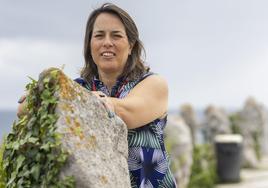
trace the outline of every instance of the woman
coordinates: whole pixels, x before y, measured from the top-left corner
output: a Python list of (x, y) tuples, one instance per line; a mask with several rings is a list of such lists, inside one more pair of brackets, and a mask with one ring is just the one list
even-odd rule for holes
[(112, 4), (106, 3), (91, 13), (87, 23), (84, 46), (85, 65), (81, 73), (81, 78), (74, 80), (95, 94), (105, 105), (111, 111), (110, 116), (114, 113), (124, 121), (128, 128), (128, 136), (129, 152), (128, 163), (132, 187), (160, 187), (171, 188), (176, 187), (175, 183), (168, 165), (168, 161), (163, 139), (163, 132), (166, 122), (166, 116), (168, 101), (168, 89), (166, 81), (158, 75), (149, 72), (149, 68), (144, 65), (141, 58), (143, 47), (139, 39), (137, 27), (131, 17), (123, 10)]

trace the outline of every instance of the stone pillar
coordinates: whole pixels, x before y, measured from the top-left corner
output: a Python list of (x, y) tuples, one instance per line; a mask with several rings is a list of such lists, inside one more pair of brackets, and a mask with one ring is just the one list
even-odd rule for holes
[(169, 115), (166, 128), (165, 129), (164, 135), (165, 139), (165, 144), (168, 152), (170, 156), (171, 164), (171, 170), (176, 180), (177, 184), (179, 188), (187, 188), (190, 178), (191, 172), (191, 168), (193, 161), (193, 146), (191, 136), (191, 132), (189, 126), (185, 124), (185, 123), (182, 118), (181, 118), (177, 116), (173, 116)]
[(236, 123), (240, 130), (244, 138), (244, 166), (256, 168), (254, 167), (257, 167), (262, 155), (267, 149), (267, 136), (266, 138), (267, 132), (267, 113), (263, 106), (261, 104), (257, 103), (255, 99), (253, 98), (248, 98), (245, 103), (244, 107), (243, 108), (239, 113), (238, 111), (238, 117)]
[(203, 126), (205, 134), (205, 138), (209, 143), (213, 143), (215, 135), (220, 134), (226, 134), (231, 133), (230, 122), (227, 115), (223, 109), (218, 108), (214, 106), (210, 106), (206, 108), (205, 113), (205, 119), (203, 123)]
[(185, 104), (181, 106), (181, 116), (185, 122), (190, 128), (192, 137), (192, 142), (194, 146), (196, 143), (196, 137), (198, 126), (196, 115), (193, 108), (190, 104)]
[(101, 102), (92, 94), (87, 90), (83, 88), (78, 84), (67, 78), (64, 74), (60, 74), (59, 83), (60, 87), (59, 98), (59, 102), (56, 111), (59, 117), (58, 121), (56, 124), (59, 133), (63, 135), (62, 138), (63, 147), (71, 153), (68, 163), (62, 171), (62, 176), (70, 175), (75, 176), (76, 183), (76, 187), (83, 188), (125, 188), (130, 187), (130, 181), (127, 160), (128, 154), (127, 131), (127, 127), (119, 117), (109, 118), (108, 113)]

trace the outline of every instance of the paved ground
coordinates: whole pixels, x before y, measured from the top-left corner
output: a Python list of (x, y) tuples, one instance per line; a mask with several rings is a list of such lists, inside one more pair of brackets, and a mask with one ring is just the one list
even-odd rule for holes
[(264, 157), (264, 158), (258, 169), (242, 169), (241, 174), (241, 180), (243, 180), (239, 183), (233, 184), (220, 184), (215, 187), (218, 188), (268, 188), (268, 156), (266, 157)]

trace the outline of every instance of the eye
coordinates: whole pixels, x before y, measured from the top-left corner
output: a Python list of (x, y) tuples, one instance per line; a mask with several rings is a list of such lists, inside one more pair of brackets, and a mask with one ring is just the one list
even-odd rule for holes
[(114, 34), (114, 37), (117, 38), (122, 38), (123, 36), (119, 34)]
[(99, 38), (103, 37), (103, 34), (95, 34), (94, 36), (95, 38)]

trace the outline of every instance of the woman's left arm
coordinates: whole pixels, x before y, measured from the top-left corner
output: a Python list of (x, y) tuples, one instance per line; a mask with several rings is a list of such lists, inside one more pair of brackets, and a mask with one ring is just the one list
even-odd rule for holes
[(115, 113), (124, 121), (129, 129), (132, 129), (140, 127), (162, 116), (167, 112), (168, 100), (168, 89), (167, 82), (163, 78), (158, 75), (153, 75), (146, 78), (134, 87), (126, 97), (122, 99), (114, 98), (109, 96), (109, 99), (113, 105)]

